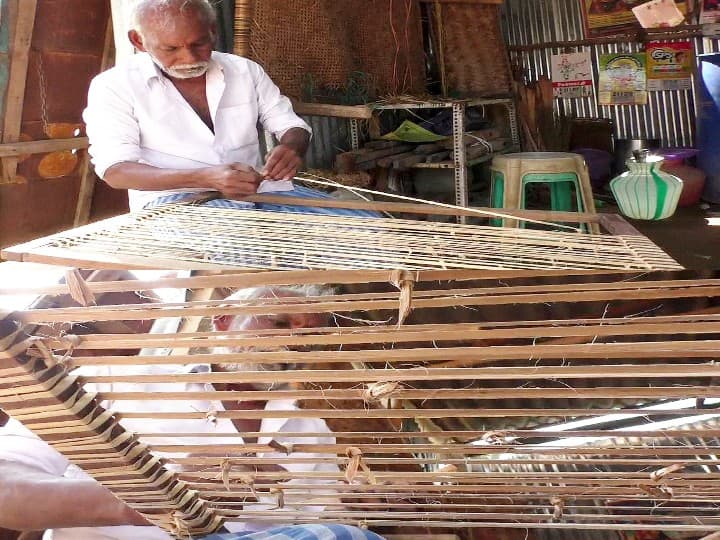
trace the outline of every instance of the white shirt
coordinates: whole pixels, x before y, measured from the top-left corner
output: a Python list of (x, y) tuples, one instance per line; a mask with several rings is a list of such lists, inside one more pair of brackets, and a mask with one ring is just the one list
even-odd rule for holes
[[(97, 174), (102, 178), (110, 166), (123, 162), (138, 162), (161, 168), (191, 169), (240, 162), (258, 169), (262, 167), (257, 126), (259, 121), (266, 130), (280, 137), (290, 128), (298, 127), (311, 131), (310, 127), (294, 113), (290, 102), (257, 63), (235, 55), (213, 52), (206, 76), (206, 91), (214, 129), (213, 133), (145, 52), (134, 55), (124, 63), (100, 74), (93, 79), (88, 94), (88, 105), (83, 114), (90, 143), (89, 151)], [(165, 191), (147, 191), (129, 190), (130, 210), (136, 210), (160, 196), (174, 192), (207, 191), (203, 190), (182, 189)]]
[[(0, 429), (0, 460), (7, 460), (38, 468), (52, 475), (73, 478), (90, 478), (84, 472), (18, 422), (11, 419), (6, 426)], [(121, 526), (109, 527), (60, 529), (47, 532), (43, 538), (55, 540), (172, 540), (171, 536), (156, 527)], [(161, 433), (238, 433), (230, 419), (219, 419), (215, 422), (204, 420), (123, 419), (121, 424), (131, 431)], [(312, 437), (294, 438), (277, 435), (271, 438), (281, 444), (311, 444), (334, 445), (335, 440), (323, 419), (301, 418), (284, 419), (278, 418), (262, 419), (261, 431), (266, 433), (301, 432), (328, 433), (327, 437)], [(123, 401), (115, 408), (113, 403), (103, 402), (104, 407), (126, 411), (203, 412), (224, 410), (221, 402), (170, 400), (147, 401)], [(185, 367), (153, 365), (142, 367), (114, 366), (79, 370), (75, 373), (87, 375), (134, 374), (151, 374), (187, 372), (206, 372), (211, 369), (206, 365)], [(159, 384), (114, 383), (86, 389), (93, 391), (132, 391), (149, 392), (202, 391), (211, 386), (181, 383)], [(243, 444), (242, 438), (238, 434), (237, 438), (166, 438), (158, 437), (150, 440), (150, 444)], [(336, 464), (295, 463), (281, 466), (291, 472), (338, 472)], [(262, 530), (279, 524), (226, 523), (225, 527), (231, 532)], [(297, 404), (290, 400), (276, 400), (267, 402), (265, 410), (297, 410)], [(273, 501), (262, 501), (267, 504), (244, 505), (246, 509), (261, 510), (274, 507)], [(323, 506), (304, 506), (307, 511), (320, 512)], [(297, 457), (319, 457), (319, 454), (293, 453)], [(273, 452), (258, 457), (280, 457), (286, 455)], [(270, 437), (259, 437), (258, 444), (270, 443)], [(323, 493), (313, 492), (317, 495), (333, 495), (331, 487)], [(292, 491), (284, 490), (288, 495)]]

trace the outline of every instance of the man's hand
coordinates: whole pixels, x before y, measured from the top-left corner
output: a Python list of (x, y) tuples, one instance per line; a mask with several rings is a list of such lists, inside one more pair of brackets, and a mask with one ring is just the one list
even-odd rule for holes
[(295, 149), (285, 144), (279, 144), (272, 150), (268, 156), (266, 164), (262, 172), (263, 177), (272, 180), (292, 180), (295, 176), (302, 162), (302, 160)]
[(310, 139), (310, 134), (305, 130), (301, 128), (291, 128), (285, 132), (280, 140), (278, 145), (269, 154), (264, 168), (262, 172), (263, 177), (272, 180), (291, 180), (293, 179), (302, 163), (302, 160), (307, 150)]
[(242, 163), (235, 163), (227, 165), (222, 165), (206, 168), (203, 173), (209, 177), (209, 185), (228, 199), (240, 199), (256, 193), (259, 185), (263, 178), (260, 174), (251, 167)]

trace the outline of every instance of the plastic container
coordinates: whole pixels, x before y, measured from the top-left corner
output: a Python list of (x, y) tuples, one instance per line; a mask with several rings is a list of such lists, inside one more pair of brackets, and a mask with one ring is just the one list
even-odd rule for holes
[(684, 207), (693, 206), (699, 203), (706, 181), (706, 176), (703, 171), (687, 163), (687, 160), (691, 159), (698, 154), (698, 150), (693, 148), (664, 148), (658, 150), (657, 154), (664, 157), (664, 161), (662, 165), (662, 170), (680, 178), (683, 182), (683, 189), (678, 204), (679, 207)]
[(698, 167), (703, 170), (706, 175), (706, 182), (702, 196), (704, 200), (713, 203), (720, 203), (720, 53), (698, 54), (699, 68), (699, 77), (697, 127), (697, 145), (700, 150), (697, 161)]

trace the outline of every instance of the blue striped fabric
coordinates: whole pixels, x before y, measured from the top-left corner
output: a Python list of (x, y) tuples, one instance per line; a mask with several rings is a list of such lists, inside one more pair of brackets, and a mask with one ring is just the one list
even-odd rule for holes
[[(259, 210), (275, 212), (308, 214), (376, 218), (381, 216), (377, 212), (362, 210), (335, 208), (310, 207), (286, 204), (254, 203), (228, 199), (217, 198), (203, 202), (195, 203), (201, 206), (216, 208), (229, 208), (241, 210), (255, 208)], [(209, 193), (174, 193), (160, 197), (147, 204), (144, 208), (148, 209), (172, 203), (190, 203), (201, 197), (207, 197)], [(332, 199), (330, 195), (320, 191), (296, 185), (293, 191), (271, 193), (271, 195), (303, 198)]]
[(299, 525), (279, 527), (260, 532), (250, 533), (234, 533), (214, 534), (203, 538), (203, 540), (384, 540), (382, 537), (370, 531), (351, 526), (337, 524), (313, 525)]

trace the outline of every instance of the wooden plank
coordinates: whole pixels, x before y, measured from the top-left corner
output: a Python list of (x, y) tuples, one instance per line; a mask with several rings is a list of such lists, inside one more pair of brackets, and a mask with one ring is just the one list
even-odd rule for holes
[(430, 143), (426, 144), (421, 144), (416, 147), (413, 151), (414, 153), (428, 155), (441, 151), (443, 148), (440, 144), (434, 143)]
[(87, 136), (65, 139), (52, 139), (31, 141), (4, 143), (0, 144), (0, 157), (16, 157), (25, 154), (35, 154), (68, 150), (80, 150), (88, 147), (89, 143)]
[(376, 150), (395, 147), (405, 144), (401, 141), (381, 140), (374, 140), (366, 143), (363, 147), (364, 148), (372, 150)]
[(377, 166), (384, 168), (392, 167), (395, 166), (395, 163), (406, 158), (418, 158), (419, 156), (411, 151), (406, 152), (399, 152), (377, 160)]
[[(18, 142), (20, 135), (30, 48), (32, 37), (37, 7), (37, 0), (13, 0), (16, 17), (12, 41), (12, 50), (10, 60), (10, 71), (6, 99), (2, 138), (2, 142)], [(15, 156), (2, 159), (3, 171), (3, 182), (8, 183), (13, 182), (16, 176), (18, 160)]]
[(78, 227), (87, 224), (89, 220), (94, 192), (96, 179), (93, 167), (89, 153), (85, 151), (81, 159), (80, 176), (80, 184), (73, 223), (74, 227)]
[(374, 150), (365, 150), (363, 149), (355, 151), (341, 153), (336, 156), (335, 166), (339, 173), (346, 173), (355, 171), (363, 164), (370, 164), (371, 168), (375, 166), (378, 159), (404, 152), (408, 152), (412, 150), (414, 146), (407, 144), (403, 144), (396, 146)]
[(373, 114), (373, 110), (364, 105), (358, 105), (352, 106), (301, 102), (293, 100), (293, 108), (296, 114), (300, 115), (319, 116), (326, 116), (342, 118), (357, 119), (371, 119)]
[(599, 213), (599, 225), (610, 234), (616, 236), (643, 236), (641, 232), (634, 227), (621, 216), (618, 214)]
[(446, 150), (434, 153), (433, 153), (426, 156), (425, 163), (439, 163), (448, 160), (450, 157), (450, 150)]

